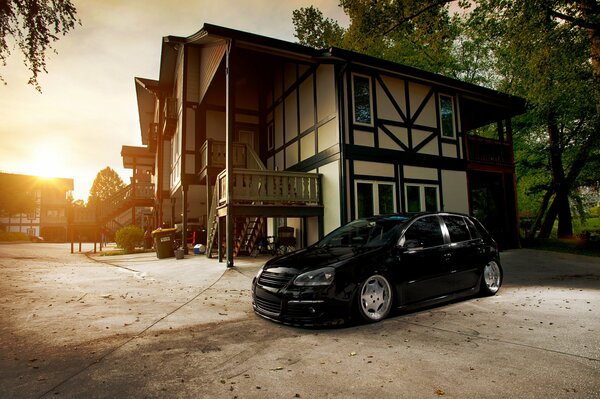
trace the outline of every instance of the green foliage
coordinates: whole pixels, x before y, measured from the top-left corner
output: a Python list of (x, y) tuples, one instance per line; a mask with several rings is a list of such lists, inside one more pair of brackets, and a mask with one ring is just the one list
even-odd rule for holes
[(295, 30), (295, 35), (301, 44), (319, 49), (323, 49), (335, 46), (340, 46), (344, 33), (344, 29), (335, 21), (329, 18), (325, 18), (320, 10), (313, 6), (305, 7), (293, 11), (293, 22)]
[[(52, 43), (58, 40), (58, 34), (65, 35), (74, 28), (76, 21), (76, 9), (70, 0), (30, 0), (26, 1), (14, 0), (1, 0), (0, 5), (0, 60), (4, 66), (10, 54), (10, 37), (23, 53), (25, 64), (30, 71), (32, 75), (28, 83), (34, 86), (37, 90), (42, 91), (37, 79), (41, 71), (46, 72), (46, 51), (52, 48)], [(3, 81), (1, 74), (0, 81)]]
[[(336, 39), (337, 46), (481, 85), (525, 98), (527, 102), (527, 113), (513, 121), (513, 131), (519, 208), (532, 217), (548, 208), (541, 205), (546, 194), (561, 193), (552, 197), (550, 203), (558, 198), (554, 213), (548, 212), (546, 225), (551, 225), (557, 214), (569, 226), (571, 222), (566, 196), (570, 194), (581, 205), (575, 194), (579, 187), (599, 185), (600, 179), (600, 66), (600, 5), (597, 1), (529, 0), (400, 0), (394, 1), (340, 0), (340, 6), (350, 18), (350, 26), (343, 31), (342, 40)], [(326, 25), (319, 10), (312, 8), (293, 13), (296, 30), (301, 26), (303, 32), (310, 32), (310, 37), (325, 41), (328, 26), (338, 25), (329, 19)], [(489, 131), (481, 129), (476, 133), (488, 138)], [(450, 15), (450, 2), (454, 10), (460, 8), (461, 12)], [(568, 235), (571, 227), (560, 230)], [(302, 15), (302, 25), (295, 24)]]
[(126, 186), (120, 176), (111, 168), (107, 166), (107, 167), (101, 170), (97, 175), (90, 190), (90, 195), (88, 198), (88, 206), (94, 206), (103, 201), (109, 198), (120, 190)]
[(118, 230), (115, 235), (115, 241), (118, 247), (125, 249), (126, 253), (130, 253), (134, 252), (136, 246), (140, 244), (144, 236), (144, 231), (140, 227), (133, 225), (123, 227)]

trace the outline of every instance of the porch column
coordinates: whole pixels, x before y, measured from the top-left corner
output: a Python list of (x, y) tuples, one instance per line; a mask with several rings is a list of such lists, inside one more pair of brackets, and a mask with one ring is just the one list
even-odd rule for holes
[(188, 197), (188, 185), (184, 182), (182, 185), (182, 230), (181, 234), (182, 244), (182, 248), (185, 254), (188, 253), (186, 232), (187, 230), (187, 219)]
[(234, 239), (233, 234), (234, 215), (232, 215), (232, 202), (233, 162), (232, 152), (233, 150), (233, 142), (235, 115), (234, 88), (231, 66), (232, 64), (232, 51), (234, 44), (233, 40), (229, 41), (226, 53), (226, 183), (226, 187), (225, 192), (226, 198), (226, 247), (227, 267), (234, 267), (233, 256)]

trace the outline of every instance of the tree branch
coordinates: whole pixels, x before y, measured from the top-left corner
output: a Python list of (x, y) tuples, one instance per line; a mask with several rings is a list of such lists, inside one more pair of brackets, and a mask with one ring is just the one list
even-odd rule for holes
[(433, 8), (447, 4), (457, 0), (439, 0), (428, 5), (424, 8), (411, 15), (408, 16), (399, 21), (390, 28), (383, 32), (382, 35), (384, 36), (388, 34), (406, 22), (411, 20), (428, 11)]

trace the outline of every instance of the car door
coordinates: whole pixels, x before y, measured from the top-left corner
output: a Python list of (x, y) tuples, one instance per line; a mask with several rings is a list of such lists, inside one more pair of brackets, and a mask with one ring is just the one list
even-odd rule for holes
[(453, 280), (452, 282), (454, 291), (460, 291), (469, 289), (474, 287), (478, 282), (480, 274), (480, 267), (482, 252), (482, 241), (480, 237), (472, 237), (469, 229), (467, 225), (468, 220), (460, 215), (442, 215), (441, 217), (450, 239), (450, 243), (447, 249), (447, 260)]
[(427, 215), (417, 219), (409, 226), (401, 237), (399, 243), (400, 260), (398, 265), (401, 276), (399, 290), (402, 296), (403, 304), (408, 304), (442, 296), (450, 291), (451, 281), (449, 270), (445, 257), (446, 247), (438, 215)]

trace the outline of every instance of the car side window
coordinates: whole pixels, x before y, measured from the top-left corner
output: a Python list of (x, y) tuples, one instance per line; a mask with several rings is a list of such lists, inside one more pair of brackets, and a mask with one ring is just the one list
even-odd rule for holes
[(474, 239), (478, 239), (482, 238), (482, 235), (481, 234), (473, 222), (473, 221), (468, 218), (465, 218), (466, 223), (467, 221), (467, 226), (471, 235), (471, 238)]
[(450, 236), (451, 242), (455, 243), (465, 241), (471, 240), (471, 235), (463, 217), (447, 215), (442, 217), (447, 228)]
[(443, 245), (444, 241), (440, 225), (437, 217), (433, 216), (434, 217), (423, 217), (415, 221), (407, 230), (403, 239), (403, 245), (409, 247), (421, 247), (425, 248)]

